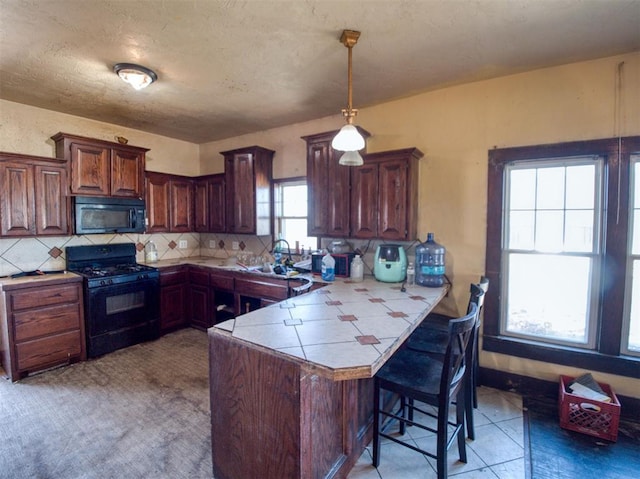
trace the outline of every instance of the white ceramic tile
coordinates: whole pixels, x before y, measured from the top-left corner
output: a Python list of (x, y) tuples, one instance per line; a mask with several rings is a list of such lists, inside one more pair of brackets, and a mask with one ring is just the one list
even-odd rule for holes
[(330, 306), (325, 303), (320, 304), (308, 305), (296, 305), (295, 310), (290, 313), (294, 316), (300, 318), (304, 321), (317, 320), (324, 320), (331, 319), (336, 320), (339, 315), (343, 314), (341, 309), (337, 306)]
[(235, 319), (232, 319), (216, 324), (216, 326), (214, 327), (222, 329), (226, 331), (233, 331), (235, 326)]
[(369, 302), (367, 299), (363, 301), (355, 302), (347, 302), (337, 306), (343, 315), (354, 315), (359, 318), (365, 318), (371, 316), (381, 316), (386, 315), (391, 311), (386, 305), (386, 303)]
[(403, 318), (395, 318), (388, 315), (382, 316), (373, 316), (353, 322), (354, 326), (359, 330), (362, 335), (374, 335), (380, 340), (384, 338), (396, 338), (405, 331), (409, 323)]
[(289, 355), (303, 359), (306, 359), (304, 352), (305, 351), (301, 348), (303, 347), (289, 347), (285, 348), (281, 348), (277, 350), (288, 355)]
[(354, 326), (352, 321), (338, 321), (334, 319), (329, 320), (304, 321), (303, 324), (295, 327), (302, 345), (318, 345), (334, 343), (342, 343), (356, 341), (356, 336), (360, 335), (358, 329)]
[[(381, 445), (380, 454), (380, 463), (378, 468), (381, 478), (386, 479), (390, 479), (394, 478), (399, 479), (436, 479), (437, 476), (434, 468), (430, 465), (425, 456), (404, 446), (392, 442), (388, 442)], [(409, 442), (413, 441), (409, 438)]]
[(236, 319), (236, 326), (233, 332), (233, 336), (240, 339), (275, 349), (300, 346), (300, 343), (294, 327), (288, 327), (281, 323), (276, 325), (274, 324), (253, 326), (241, 327), (238, 326), (238, 319)]
[(378, 351), (371, 345), (362, 345), (355, 341), (354, 342), (329, 344), (325, 345), (312, 345), (304, 346), (305, 355), (309, 361), (316, 362), (331, 368), (355, 367), (360, 366), (367, 366), (376, 361), (379, 357)]
[(499, 479), (523, 479), (525, 476), (525, 463), (524, 458), (514, 460), (499, 464), (490, 466), (490, 468), (495, 474)]
[(289, 309), (277, 308), (262, 308), (243, 315), (238, 317), (236, 323), (236, 327), (242, 327), (258, 325), (273, 324), (281, 324), (286, 320), (293, 319)]
[[(479, 426), (475, 428), (476, 440), (468, 443), (468, 447), (481, 457), (489, 465), (505, 462), (524, 457), (524, 451), (522, 447), (497, 426), (494, 424)], [(496, 447), (499, 443), (500, 447)]]
[(499, 391), (487, 394), (483, 388), (478, 388), (478, 410), (493, 422), (497, 422), (522, 417), (522, 402), (518, 395)]
[(524, 448), (524, 423), (522, 417), (518, 417), (510, 420), (502, 421), (495, 423), (496, 425), (510, 437), (519, 445)]
[[(471, 449), (467, 442), (466, 447), (467, 462), (464, 463), (459, 460), (459, 453), (456, 440), (455, 439), (448, 452), (447, 458), (448, 470), (449, 475), (459, 474), (465, 472), (479, 469), (487, 467), (487, 465), (480, 456)], [(435, 454), (436, 450), (436, 435), (416, 439), (416, 442), (420, 448), (431, 452)], [(429, 457), (427, 459), (435, 470), (436, 467), (436, 460)]]
[(3, 253), (3, 259), (15, 266), (19, 266), (22, 271), (30, 271), (39, 269), (44, 262), (50, 257), (48, 253), (49, 249), (46, 245), (34, 238), (24, 238)]
[(4, 253), (13, 246), (20, 241), (20, 239), (14, 238), (0, 238), (0, 259)]
[(356, 463), (350, 472), (348, 476), (349, 479), (380, 479), (380, 475), (378, 471), (372, 464), (372, 459), (368, 449), (365, 450)]
[(384, 304), (392, 311), (398, 311), (415, 314), (426, 313), (433, 308), (429, 302), (418, 300), (413, 300), (409, 298), (403, 298), (401, 299), (388, 300)]

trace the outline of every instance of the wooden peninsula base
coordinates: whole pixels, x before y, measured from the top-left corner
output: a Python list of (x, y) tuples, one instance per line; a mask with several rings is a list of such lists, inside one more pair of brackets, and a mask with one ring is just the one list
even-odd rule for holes
[(372, 403), (373, 379), (333, 380), (318, 375), (303, 364), (274, 351), (234, 339), (228, 332), (211, 328), (209, 332), (210, 346), (210, 377), (213, 471), (215, 479), (249, 479), (345, 478), (371, 439), (373, 414)]

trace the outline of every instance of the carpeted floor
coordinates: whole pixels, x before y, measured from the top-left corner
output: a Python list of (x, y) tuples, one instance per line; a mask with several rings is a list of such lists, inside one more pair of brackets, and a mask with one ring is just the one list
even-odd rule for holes
[(523, 402), (525, 414), (525, 466), (528, 470), (530, 479), (631, 479), (640, 477), (640, 424), (621, 421), (617, 441), (611, 442), (588, 435), (560, 428), (556, 403), (547, 399), (524, 397)]
[(0, 478), (22, 479), (131, 478), (212, 478), (208, 378), (207, 333), (191, 329), (186, 329), (165, 336), (157, 341), (141, 344), (89, 361), (45, 372), (13, 384), (0, 378)]

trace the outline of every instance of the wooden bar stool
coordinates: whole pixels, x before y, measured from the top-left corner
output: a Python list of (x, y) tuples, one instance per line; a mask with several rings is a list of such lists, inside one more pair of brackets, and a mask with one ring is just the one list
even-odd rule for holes
[[(465, 425), (465, 378), (467, 371), (473, 333), (477, 319), (478, 307), (473, 303), (470, 312), (464, 317), (448, 321), (448, 341), (444, 355), (431, 355), (405, 348), (398, 350), (376, 374), (374, 382), (374, 416), (373, 465), (377, 468), (380, 462), (380, 439), (384, 437), (411, 449), (436, 459), (438, 479), (445, 479), (447, 475), (447, 452), (453, 441), (457, 439), (460, 462), (466, 462), (466, 455), (464, 431)], [(407, 425), (414, 426), (434, 433), (438, 436), (436, 452), (423, 450), (403, 440), (384, 432), (395, 420), (399, 421), (400, 433), (404, 434)], [(400, 408), (396, 411), (385, 411), (381, 406), (380, 396), (382, 389), (400, 395)], [(419, 423), (411, 418), (414, 410), (437, 420), (437, 428)], [(437, 414), (421, 409), (415, 405), (415, 400), (437, 407)], [(456, 415), (455, 423), (449, 420), (449, 409), (455, 403)], [(453, 432), (449, 435), (449, 426), (453, 427)]]

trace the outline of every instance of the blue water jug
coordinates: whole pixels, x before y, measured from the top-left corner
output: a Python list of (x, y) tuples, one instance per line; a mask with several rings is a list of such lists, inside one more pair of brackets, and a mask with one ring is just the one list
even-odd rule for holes
[(416, 284), (429, 287), (442, 287), (445, 283), (445, 257), (446, 249), (441, 245), (435, 242), (433, 233), (429, 233), (426, 242), (419, 244), (416, 248), (416, 275), (415, 280)]

